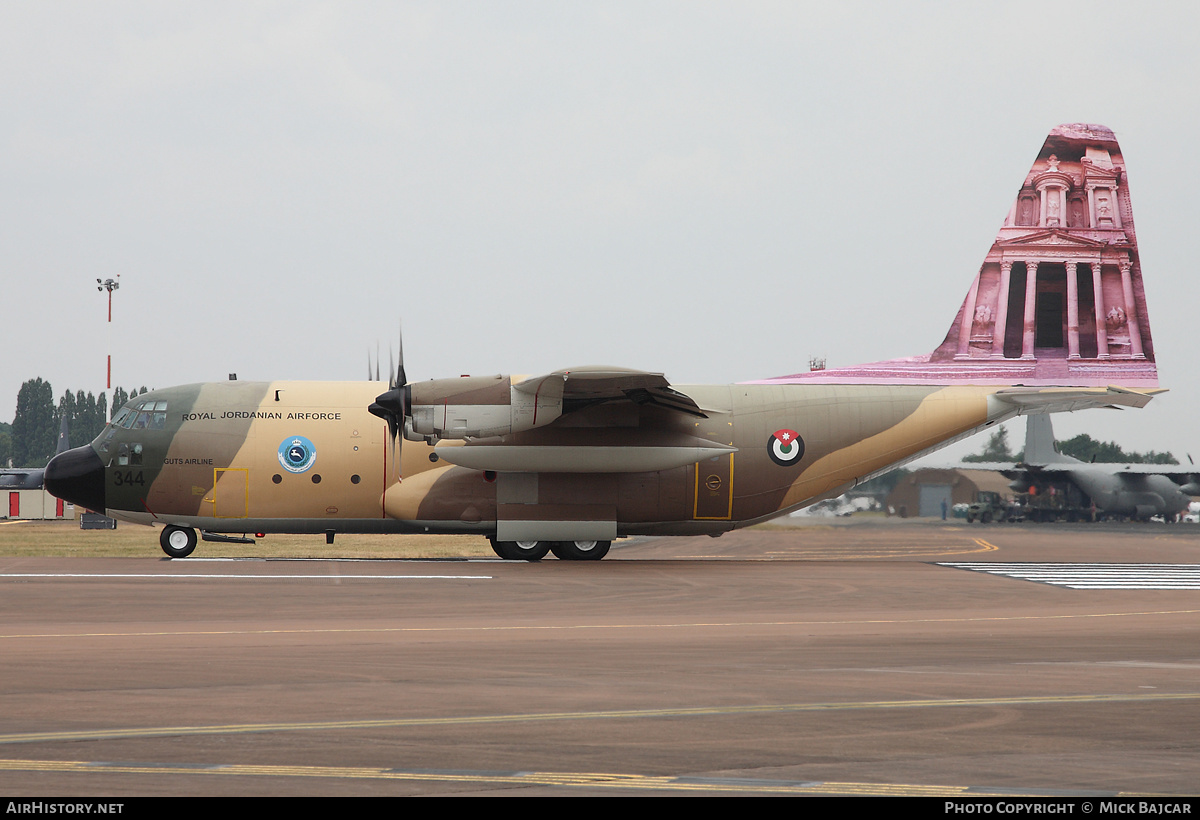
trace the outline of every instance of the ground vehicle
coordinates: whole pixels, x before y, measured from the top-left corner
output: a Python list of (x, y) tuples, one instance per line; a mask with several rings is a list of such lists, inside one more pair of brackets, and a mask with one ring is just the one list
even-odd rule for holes
[(976, 522), (987, 523), (1009, 520), (1009, 503), (994, 491), (978, 491), (976, 501), (969, 506), (966, 519), (970, 523)]

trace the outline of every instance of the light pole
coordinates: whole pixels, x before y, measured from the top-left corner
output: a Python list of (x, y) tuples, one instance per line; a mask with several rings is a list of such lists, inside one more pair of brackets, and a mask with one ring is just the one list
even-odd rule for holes
[[(107, 290), (108, 294), (107, 346), (108, 350), (107, 354), (106, 405), (111, 405), (112, 397), (111, 339), (112, 305), (112, 293), (120, 287), (119, 274), (115, 280), (111, 278), (103, 281), (97, 278), (98, 292)], [(106, 411), (111, 419), (114, 408), (108, 406)]]

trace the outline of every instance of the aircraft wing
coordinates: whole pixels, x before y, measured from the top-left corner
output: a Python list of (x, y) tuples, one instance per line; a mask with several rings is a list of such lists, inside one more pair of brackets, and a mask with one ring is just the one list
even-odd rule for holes
[(1073, 461), (1064, 463), (1032, 464), (1021, 462), (958, 462), (945, 468), (951, 469), (991, 471), (1005, 473), (1022, 473), (1033, 471), (1044, 473), (1070, 473), (1081, 469), (1102, 468), (1110, 475), (1163, 475), (1177, 481), (1186, 481), (1188, 477), (1200, 473), (1200, 469), (1189, 470), (1178, 465), (1143, 463), (1093, 462)]
[(543, 391), (553, 384), (557, 393), (557, 383), (561, 383), (562, 399), (567, 407), (572, 402), (588, 404), (617, 400), (628, 400), (639, 405), (652, 404), (704, 419), (708, 417), (690, 397), (672, 389), (664, 374), (625, 368), (601, 367), (594, 366), (562, 370), (525, 380), (514, 385), (515, 390), (528, 393)]
[(1157, 394), (1166, 391), (1158, 389), (1137, 390), (1115, 386), (1103, 388), (1054, 387), (1016, 387), (999, 390), (993, 395), (996, 400), (1017, 407), (1020, 414), (1026, 415), (1072, 411), (1091, 408), (1144, 407)]
[(1182, 484), (1193, 481), (1200, 471), (1195, 468), (1188, 470), (1178, 465), (1173, 465), (1142, 463), (1110, 463), (1089, 463), (1088, 467), (1103, 467), (1112, 475), (1116, 477), (1128, 476), (1159, 475), (1169, 478), (1177, 483)]
[(1024, 466), (1013, 462), (958, 462), (951, 464), (942, 464), (936, 465), (936, 469), (970, 470), (975, 470), (997, 472), (1003, 473), (1016, 470), (1024, 470)]
[(579, 430), (546, 429), (549, 423), (562, 416), (599, 404), (629, 402), (638, 405), (653, 405), (698, 418), (709, 417), (691, 397), (673, 389), (663, 374), (613, 367), (587, 367), (561, 370), (522, 380), (512, 385), (514, 406), (527, 404), (539, 412), (529, 423), (513, 424), (504, 439), (494, 436), (466, 436), (466, 446), (438, 447), (435, 452), (440, 460), (472, 469), (501, 472), (567, 472), (571, 473), (648, 472), (665, 470), (736, 453), (736, 447), (675, 431), (636, 430), (606, 431), (594, 428)]
[(995, 471), (1012, 480), (1027, 479), (1037, 476), (1065, 476), (1078, 483), (1084, 482), (1087, 477), (1116, 480), (1123, 490), (1128, 484), (1131, 489), (1140, 489), (1142, 480), (1148, 476), (1160, 476), (1176, 484), (1182, 492), (1194, 496), (1200, 495), (1200, 470), (1188, 470), (1176, 465), (1165, 465), (1142, 463), (1129, 464), (1106, 462), (1102, 463), (1070, 462), (1042, 464), (979, 462), (966, 462), (954, 465), (953, 469), (979, 469)]
[(1073, 473), (1087, 471), (1100, 471), (1116, 477), (1123, 475), (1135, 476), (1146, 475), (1160, 475), (1179, 482), (1186, 482), (1191, 477), (1200, 474), (1200, 469), (1193, 468), (1189, 470), (1181, 465), (1142, 463), (1100, 462), (1087, 462), (1075, 461), (1071, 462), (1042, 464), (1012, 463), (965, 463), (955, 466), (959, 469), (981, 469), (1005, 472)]
[(1042, 474), (1047, 473), (1070, 473), (1073, 466), (1078, 468), (1079, 464), (1052, 464), (1048, 465), (1007, 462), (961, 462), (950, 465), (937, 465), (941, 469), (968, 470), (979, 470), (999, 473), (1010, 479), (1022, 478), (1032, 473)]

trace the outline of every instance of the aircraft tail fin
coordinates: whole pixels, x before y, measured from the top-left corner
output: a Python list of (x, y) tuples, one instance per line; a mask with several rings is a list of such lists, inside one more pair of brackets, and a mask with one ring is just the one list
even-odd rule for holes
[(1044, 386), (1155, 388), (1159, 385), (1124, 159), (1113, 131), (1100, 125), (1068, 124), (1053, 129), (1044, 142), (941, 345), (925, 356), (792, 375), (767, 382), (935, 384), (994, 384)]
[(1027, 415), (1026, 441), (1023, 460), (1025, 464), (1035, 466), (1078, 461), (1068, 456), (1061, 454), (1056, 447), (1050, 416), (1045, 414)]
[(65, 414), (61, 421), (59, 434), (55, 454), (60, 454), (70, 449), (68, 429), (68, 420)]

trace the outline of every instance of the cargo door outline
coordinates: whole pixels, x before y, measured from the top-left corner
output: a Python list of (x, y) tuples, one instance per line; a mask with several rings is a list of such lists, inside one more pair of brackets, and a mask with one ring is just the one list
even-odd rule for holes
[(213, 518), (248, 518), (248, 501), (249, 489), (248, 468), (214, 468)]

